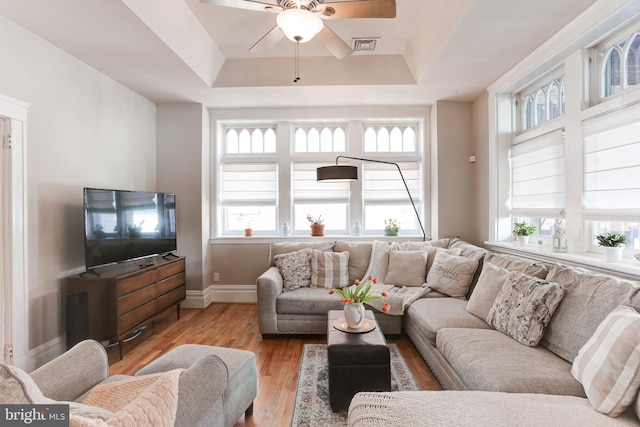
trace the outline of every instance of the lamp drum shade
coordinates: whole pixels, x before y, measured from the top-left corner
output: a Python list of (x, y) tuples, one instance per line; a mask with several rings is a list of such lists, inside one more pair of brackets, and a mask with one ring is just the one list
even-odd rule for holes
[(317, 167), (317, 181), (330, 180), (336, 180), (349, 181), (358, 179), (358, 169), (356, 166), (344, 165), (333, 165), (335, 166)]

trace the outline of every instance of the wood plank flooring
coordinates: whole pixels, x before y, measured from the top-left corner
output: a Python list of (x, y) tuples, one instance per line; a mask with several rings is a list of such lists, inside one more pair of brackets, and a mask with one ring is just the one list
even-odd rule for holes
[[(256, 353), (258, 376), (258, 394), (254, 404), (254, 414), (246, 419), (241, 418), (235, 427), (261, 426), (289, 426), (292, 414), (303, 345), (307, 343), (326, 343), (326, 336), (286, 336), (264, 340), (258, 331), (257, 304), (215, 303), (204, 309), (181, 309), (181, 320), (176, 320), (175, 311), (170, 311), (145, 331), (139, 339), (125, 345), (124, 359), (120, 362), (117, 347), (109, 349), (110, 368), (111, 374), (133, 374), (151, 361), (175, 347), (182, 344), (205, 344), (248, 350)], [(396, 343), (419, 386), (424, 390), (441, 390), (440, 386), (413, 345), (407, 337), (387, 340)]]

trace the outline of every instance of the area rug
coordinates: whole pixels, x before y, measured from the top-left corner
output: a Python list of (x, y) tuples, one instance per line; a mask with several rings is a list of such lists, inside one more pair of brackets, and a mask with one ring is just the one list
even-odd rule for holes
[[(291, 426), (296, 427), (314, 427), (347, 426), (347, 410), (336, 413), (332, 412), (329, 402), (327, 348), (326, 344), (305, 344), (303, 350)], [(414, 391), (419, 389), (396, 344), (392, 342), (389, 346), (391, 359), (391, 383), (392, 391)]]

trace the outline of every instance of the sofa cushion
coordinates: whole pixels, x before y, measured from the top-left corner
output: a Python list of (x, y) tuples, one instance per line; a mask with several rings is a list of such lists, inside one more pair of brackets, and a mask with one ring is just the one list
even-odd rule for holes
[(434, 290), (456, 298), (465, 298), (469, 289), (470, 284), (478, 267), (478, 261), (473, 259), (450, 254), (441, 250), (436, 252), (433, 264), (427, 275), (427, 286)]
[(548, 350), (540, 346), (536, 347), (525, 346), (498, 331), (487, 329), (444, 328), (438, 331), (436, 342), (437, 348), (462, 380), (468, 389), (522, 393), (542, 393), (585, 397), (583, 387), (570, 373), (571, 365)]
[(509, 276), (510, 272), (507, 270), (490, 263), (485, 262), (477, 283), (473, 293), (470, 295), (466, 309), (467, 311), (484, 320), (486, 320), (488, 314), (496, 298)]
[(322, 314), (326, 315), (328, 310), (343, 310), (344, 304), (340, 302), (339, 296), (328, 294), (327, 290), (320, 288), (300, 288), (288, 292), (284, 292), (277, 297), (276, 304), (276, 312), (280, 314)]
[(364, 277), (370, 262), (372, 249), (372, 242), (349, 242), (337, 241), (332, 249), (336, 252), (349, 252), (349, 283), (353, 283), (357, 280), (362, 280)]
[(511, 272), (495, 300), (487, 316), (487, 322), (499, 331), (504, 333), (521, 343), (528, 346), (536, 346), (540, 340), (546, 326), (553, 315), (564, 294), (563, 288), (555, 283), (549, 283), (520, 272)]
[(349, 285), (349, 276), (348, 272), (349, 256), (349, 252), (326, 252), (313, 249), (311, 256), (311, 287), (316, 288), (320, 287), (323, 288), (328, 287), (341, 288)]
[(391, 250), (389, 253), (389, 262), (387, 272), (383, 282), (386, 284), (390, 284), (398, 286), (423, 286), (425, 282), (425, 275), (427, 259), (427, 254), (422, 251), (405, 251)]
[(98, 418), (87, 418), (77, 415), (71, 415), (71, 424), (85, 426), (111, 426), (134, 425), (165, 426), (169, 427), (174, 425), (178, 402), (178, 381), (183, 369), (177, 369), (162, 373), (130, 378), (111, 383), (99, 385), (93, 388), (83, 403), (87, 405), (97, 406), (111, 411), (115, 414), (105, 422)]
[(537, 261), (529, 260), (523, 258), (505, 254), (498, 254), (490, 253), (485, 257), (485, 262), (490, 263), (510, 271), (518, 271), (541, 279), (545, 279), (548, 272), (547, 267), (543, 264)]
[(2, 404), (45, 404), (53, 402), (44, 396), (35, 382), (25, 371), (18, 367), (0, 363), (0, 393)]
[(415, 301), (405, 310), (405, 322), (410, 322), (416, 325), (416, 329), (430, 342), (433, 347), (436, 343), (436, 336), (439, 330), (443, 328), (470, 328), (489, 329), (490, 327), (485, 321), (471, 314), (466, 311), (466, 301), (456, 298), (447, 297), (443, 298), (422, 298)]
[(399, 392), (360, 392), (352, 400), (349, 411), (349, 427), (394, 426), (426, 426), (451, 427), (469, 426), (478, 427), (566, 427), (570, 426), (593, 427), (629, 427), (638, 425), (638, 421), (630, 412), (619, 418), (610, 418), (593, 410), (586, 399), (573, 396), (557, 396), (534, 394), (500, 393), (479, 391), (403, 391)]
[(619, 305), (624, 305), (640, 307), (640, 294), (637, 282), (632, 282), (594, 273), (583, 269), (573, 268), (554, 265), (549, 271), (546, 280), (560, 284), (565, 290), (565, 294), (551, 321), (547, 327), (540, 344), (571, 363), (580, 349), (593, 335), (597, 327), (611, 311)]
[(451, 238), (448, 249), (456, 249), (460, 251), (459, 255), (479, 261), (478, 262), (478, 267), (469, 286), (469, 291), (467, 295), (470, 295), (476, 285), (485, 257), (490, 253), (487, 250), (466, 242), (458, 238)]
[(295, 251), (274, 256), (274, 261), (283, 278), (283, 290), (286, 291), (302, 287), (309, 287), (311, 283), (311, 257), (313, 249), (306, 248)]
[(582, 383), (591, 404), (597, 411), (613, 417), (620, 415), (633, 401), (640, 385), (640, 314), (635, 309), (625, 306), (619, 306), (610, 313), (598, 327), (595, 333), (580, 350), (572, 365), (571, 374)]
[(334, 242), (324, 242), (271, 242), (270, 247), (270, 253), (269, 258), (270, 266), (275, 266), (274, 257), (279, 254), (287, 253), (307, 248), (315, 249), (325, 251), (333, 251)]

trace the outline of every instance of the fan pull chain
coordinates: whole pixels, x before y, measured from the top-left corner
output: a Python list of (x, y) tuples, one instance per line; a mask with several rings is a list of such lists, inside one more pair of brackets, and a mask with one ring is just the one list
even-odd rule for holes
[(299, 75), (299, 43), (301, 39), (298, 35), (294, 38), (296, 39), (295, 50), (295, 68), (294, 72), (295, 76), (293, 82), (296, 83), (300, 81), (301, 79)]

